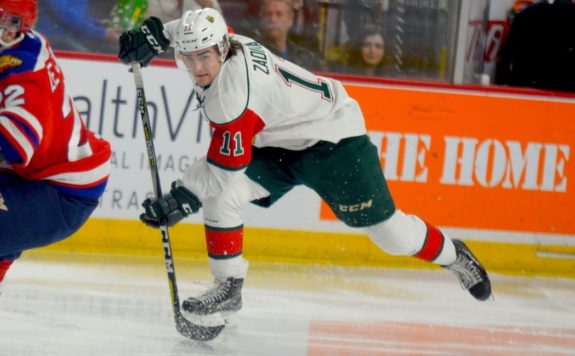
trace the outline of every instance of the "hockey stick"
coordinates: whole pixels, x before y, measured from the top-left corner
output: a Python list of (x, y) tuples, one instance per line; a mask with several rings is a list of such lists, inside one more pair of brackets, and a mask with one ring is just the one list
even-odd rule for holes
[[(194, 340), (203, 341), (208, 341), (213, 339), (218, 336), (226, 325), (210, 326), (204, 326), (195, 324), (184, 318), (181, 311), (179, 298), (176, 281), (175, 267), (171, 251), (171, 247), (167, 225), (163, 224), (160, 228), (162, 235), (162, 242), (164, 250), (164, 257), (169, 281), (172, 304), (175, 320), (177, 330), (184, 336)], [(155, 196), (157, 199), (162, 197), (162, 193), (155, 151), (153, 141), (144, 89), (143, 79), (139, 62), (131, 65), (137, 90), (138, 106), (144, 131), (144, 134)]]

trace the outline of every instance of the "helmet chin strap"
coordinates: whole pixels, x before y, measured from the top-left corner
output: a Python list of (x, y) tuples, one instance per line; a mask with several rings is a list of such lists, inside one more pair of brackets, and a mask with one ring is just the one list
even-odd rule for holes
[(3, 28), (0, 28), (0, 50), (4, 50), (9, 48), (13, 46), (19, 42), (24, 38), (24, 35), (21, 31), (18, 36), (11, 41), (7, 42), (1, 39), (4, 32), (7, 29)]

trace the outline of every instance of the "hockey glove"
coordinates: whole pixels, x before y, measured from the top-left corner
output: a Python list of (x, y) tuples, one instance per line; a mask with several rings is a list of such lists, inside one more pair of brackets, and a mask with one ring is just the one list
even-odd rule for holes
[(118, 56), (124, 65), (135, 61), (139, 63), (143, 66), (147, 66), (157, 54), (164, 52), (169, 47), (170, 41), (163, 33), (164, 28), (160, 19), (152, 16), (146, 19), (140, 28), (127, 31), (121, 34), (119, 41), (119, 52)]
[(180, 181), (174, 181), (170, 192), (161, 198), (156, 200), (146, 199), (142, 205), (146, 212), (140, 215), (140, 220), (145, 224), (154, 228), (158, 228), (163, 225), (170, 227), (178, 223), (185, 217), (192, 213), (196, 213), (202, 205), (197, 196), (183, 186)]

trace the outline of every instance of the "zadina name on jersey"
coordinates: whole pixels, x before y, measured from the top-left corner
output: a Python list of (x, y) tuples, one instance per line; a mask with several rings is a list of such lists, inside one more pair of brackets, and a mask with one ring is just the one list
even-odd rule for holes
[(46, 40), (37, 32), (31, 31), (26, 33), (20, 43), (0, 53), (0, 150), (5, 161), (1, 168), (12, 171), (23, 178), (31, 180), (47, 180), (59, 189), (76, 196), (91, 198), (99, 197), (105, 186), (110, 170), (109, 162), (111, 151), (109, 144), (87, 129), (65, 88), (63, 74)]

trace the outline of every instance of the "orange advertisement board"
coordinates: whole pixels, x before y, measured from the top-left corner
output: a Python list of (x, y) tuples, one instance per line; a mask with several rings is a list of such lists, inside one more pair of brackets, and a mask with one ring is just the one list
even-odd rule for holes
[[(474, 91), (393, 87), (372, 87), (347, 85), (348, 92), (359, 101), (366, 119), (370, 138), (379, 148), (382, 166), (397, 207), (406, 212), (414, 213), (436, 225), (450, 227), (575, 235), (575, 166), (572, 161), (572, 150), (575, 143), (575, 99), (534, 96), (488, 91)], [(320, 215), (322, 219), (334, 219), (333, 213), (323, 204)]]

